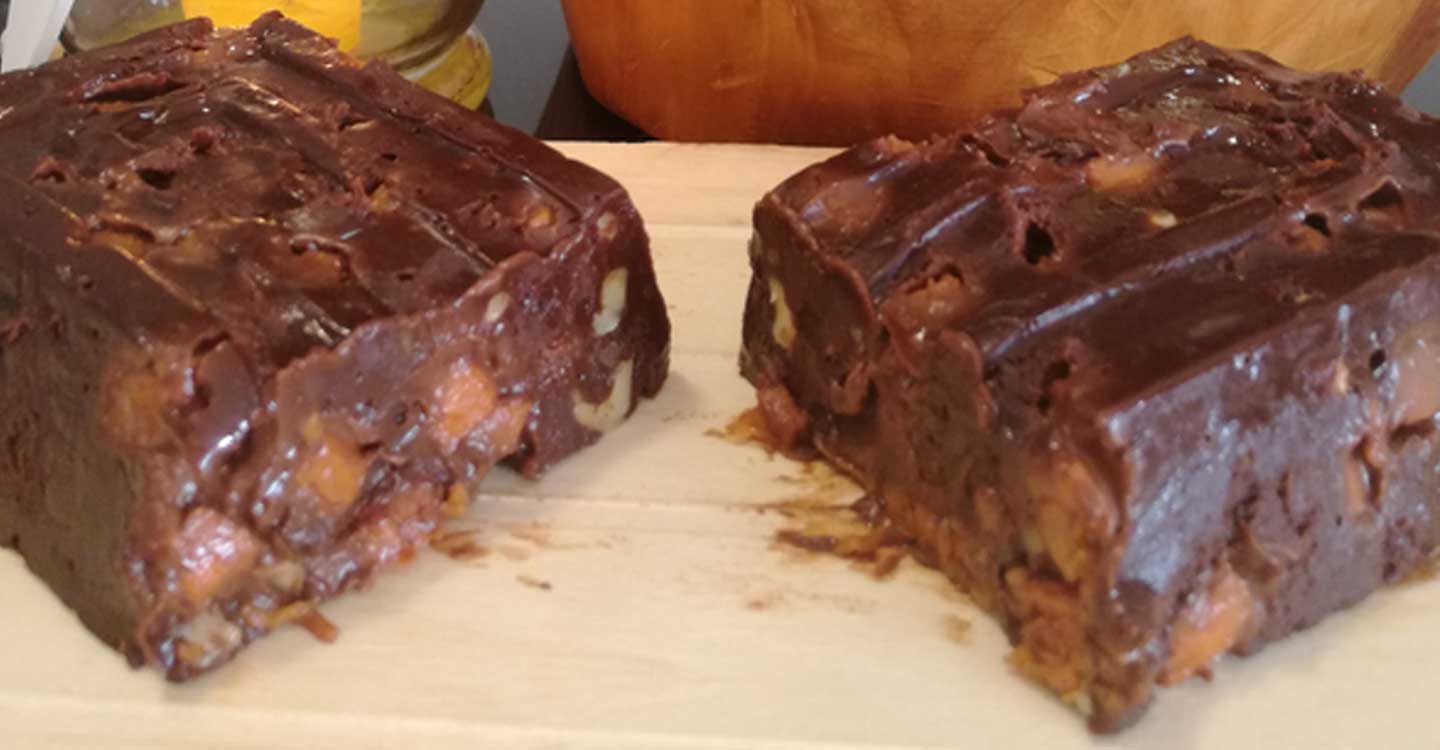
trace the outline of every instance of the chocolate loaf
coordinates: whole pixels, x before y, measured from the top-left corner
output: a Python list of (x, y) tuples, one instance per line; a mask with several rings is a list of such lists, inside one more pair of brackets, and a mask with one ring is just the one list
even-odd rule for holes
[(0, 544), (15, 548), (97, 636), (181, 680), (223, 663), (247, 643), (413, 553), (447, 512), (465, 510), (471, 485), (502, 460), (530, 475), (601, 437), (660, 387), (667, 373), (669, 326), (640, 217), (619, 184), (530, 138), (412, 86), (381, 65), (360, 65), (308, 30), (273, 14), (246, 29), (214, 31), (206, 20), (182, 23), (116, 46), (0, 78), (0, 461)]
[(1069, 75), (967, 131), (918, 145), (885, 138), (858, 146), (790, 179), (758, 203), (741, 362), (772, 432), (794, 449), (812, 448), (861, 482), (925, 556), (1002, 621), (1014, 644), (1012, 663), (1081, 709), (1095, 731), (1117, 730), (1138, 718), (1159, 685), (1205, 673), (1224, 651), (1246, 654), (1356, 602), (1426, 559), (1440, 539), (1440, 235), (1436, 235), (1440, 126), (1356, 75), (1299, 73), (1261, 56), (1184, 39), (1112, 67)]

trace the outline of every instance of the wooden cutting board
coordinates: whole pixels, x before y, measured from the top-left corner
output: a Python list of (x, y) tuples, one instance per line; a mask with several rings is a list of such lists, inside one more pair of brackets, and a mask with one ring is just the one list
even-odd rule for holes
[(663, 393), (617, 432), (535, 484), (498, 472), (469, 520), (485, 555), (466, 562), (428, 553), (375, 586), (324, 608), (343, 633), (335, 645), (321, 645), (298, 627), (275, 633), (216, 674), (180, 687), (131, 668), (87, 633), (12, 552), (0, 552), (0, 748), (97, 749), (539, 748), (1122, 747), (1211, 748), (1440, 748), (1440, 649), (1440, 583), (1413, 583), (1386, 592), (1252, 658), (1226, 660), (1212, 684), (1197, 680), (1166, 692), (1141, 725), (1116, 739), (1095, 740), (1072, 712), (1010, 671), (1003, 635), (935, 573), (906, 561), (891, 580), (876, 580), (845, 562), (775, 547), (771, 540), (789, 520), (767, 507), (800, 498), (845, 504), (858, 494), (842, 479), (710, 435), (751, 404), (751, 391), (736, 373), (751, 205), (764, 191), (826, 151), (766, 147), (558, 144), (627, 184), (649, 225), (660, 279), (674, 319), (673, 373)]

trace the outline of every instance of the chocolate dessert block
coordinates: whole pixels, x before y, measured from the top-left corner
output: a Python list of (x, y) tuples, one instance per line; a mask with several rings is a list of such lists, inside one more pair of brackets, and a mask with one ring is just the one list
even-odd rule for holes
[(380, 64), (360, 65), (300, 26), (271, 14), (247, 29), (214, 31), (206, 20), (186, 22), (116, 46), (0, 78), (0, 469), (0, 544), (14, 548), (95, 633), (132, 657), (182, 680), (224, 662), (245, 644), (413, 553), (446, 513), (466, 508), (468, 488), (501, 460), (531, 475), (597, 439), (661, 386), (667, 372), (669, 327), (640, 218), (619, 184), (536, 141), (412, 86)]
[(967, 131), (918, 145), (886, 138), (863, 144), (792, 177), (757, 205), (742, 363), (771, 430), (792, 448), (812, 448), (860, 481), (923, 554), (1002, 621), (1014, 644), (1012, 663), (1080, 708), (1096, 731), (1116, 730), (1139, 717), (1156, 688), (1200, 674), (1223, 652), (1248, 653), (1356, 602), (1424, 560), (1440, 540), (1440, 237), (1437, 233), (1440, 126), (1355, 75), (1299, 73), (1261, 56), (1185, 39), (1112, 67), (1069, 75)]

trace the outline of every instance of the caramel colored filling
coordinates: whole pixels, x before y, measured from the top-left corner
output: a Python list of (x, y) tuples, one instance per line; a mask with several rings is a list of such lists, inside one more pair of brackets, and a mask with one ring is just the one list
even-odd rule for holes
[(1223, 565), (1214, 575), (1208, 588), (1202, 595), (1192, 598), (1172, 627), (1170, 639), (1170, 656), (1157, 680), (1163, 685), (1172, 685), (1197, 674), (1203, 674), (1216, 659), (1236, 644), (1250, 622), (1255, 603), (1248, 584), (1227, 565)]

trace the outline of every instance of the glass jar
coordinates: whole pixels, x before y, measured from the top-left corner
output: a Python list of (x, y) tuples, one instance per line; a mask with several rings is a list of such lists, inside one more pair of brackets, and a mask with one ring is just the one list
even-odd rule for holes
[(482, 37), (471, 28), (485, 0), (76, 0), (62, 37), (66, 50), (72, 52), (112, 44), (141, 32), (189, 18), (208, 16), (219, 26), (243, 26), (268, 10), (277, 10), (319, 32), (337, 39), (342, 49), (364, 59), (383, 59), (409, 78), (469, 106), (479, 106), (489, 88), (492, 60)]

